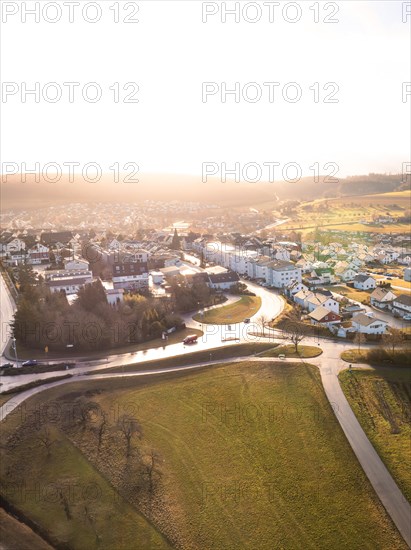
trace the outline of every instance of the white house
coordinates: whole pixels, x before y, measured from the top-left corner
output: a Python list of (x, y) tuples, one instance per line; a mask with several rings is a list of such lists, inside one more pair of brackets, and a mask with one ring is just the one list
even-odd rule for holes
[(215, 289), (226, 290), (230, 288), (231, 286), (239, 281), (239, 277), (237, 273), (231, 271), (224, 273), (214, 273), (209, 274), (210, 286)]
[(64, 266), (66, 270), (77, 270), (77, 271), (81, 270), (88, 271), (89, 269), (89, 263), (87, 260), (81, 259), (71, 259), (64, 262)]
[(111, 305), (115, 306), (122, 302), (123, 302), (124, 294), (124, 290), (120, 288), (118, 289), (105, 289), (105, 291), (107, 299), (109, 305)]
[(376, 288), (376, 282), (374, 278), (368, 275), (362, 274), (358, 274), (354, 279), (354, 287), (355, 289), (364, 290), (362, 291), (374, 289)]
[(274, 261), (268, 264), (268, 270), (266, 276), (266, 283), (277, 288), (283, 288), (288, 286), (292, 282), (302, 283), (302, 272), (300, 268), (296, 267), (296, 265), (290, 262), (278, 260), (279, 261)]
[(397, 315), (403, 317), (407, 314), (411, 314), (411, 295), (402, 294), (393, 300), (392, 305), (392, 312)]
[(75, 294), (84, 286), (93, 282), (93, 274), (89, 271), (68, 274), (64, 272), (56, 272), (47, 276), (46, 284), (52, 293), (63, 291), (68, 295)]
[(393, 300), (395, 300), (396, 296), (392, 291), (386, 288), (380, 287), (374, 290), (370, 296), (371, 305), (379, 308), (384, 309), (389, 308), (392, 304)]
[(353, 269), (349, 267), (348, 268), (338, 273), (336, 273), (344, 283), (345, 282), (353, 281), (356, 276), (357, 276), (357, 272)]
[(402, 265), (405, 265), (410, 266), (411, 264), (411, 254), (409, 253), (403, 253), (405, 254), (401, 254), (397, 259), (397, 262)]
[(385, 333), (388, 323), (382, 320), (378, 319), (366, 314), (360, 313), (352, 318), (352, 326), (356, 332), (364, 334), (374, 334), (376, 335)]
[(18, 238), (14, 238), (7, 243), (6, 248), (6, 252), (8, 253), (21, 251), (26, 249), (26, 245), (24, 241), (23, 240)]
[(286, 288), (286, 294), (291, 297), (303, 290), (304, 290), (308, 291), (308, 287), (301, 282), (295, 281), (291, 281), (287, 287)]
[(306, 299), (306, 309), (310, 312), (314, 311), (318, 306), (322, 306), (335, 313), (335, 314), (339, 314), (339, 303), (332, 297), (326, 296), (320, 293), (316, 293), (312, 292)]

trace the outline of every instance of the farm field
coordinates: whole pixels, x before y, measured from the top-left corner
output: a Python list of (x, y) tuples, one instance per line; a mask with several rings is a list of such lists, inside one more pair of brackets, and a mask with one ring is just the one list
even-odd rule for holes
[(214, 324), (226, 324), (242, 322), (245, 318), (251, 317), (257, 313), (261, 306), (261, 298), (257, 296), (242, 296), (239, 300), (229, 305), (220, 307), (206, 311), (205, 311), (203, 315), (199, 314), (194, 315), (193, 319), (201, 323)]
[(411, 460), (411, 449), (410, 445), (411, 431), (410, 415), (411, 399), (411, 368), (402, 368), (376, 367), (371, 370), (355, 370), (351, 372), (343, 371), (340, 375), (340, 381), (345, 394), (363, 429), (407, 498), (411, 503), (411, 471), (409, 467)]
[(319, 199), (300, 205), (297, 209), (297, 214), (292, 216), (292, 220), (282, 225), (284, 229), (292, 228), (296, 230), (305, 232), (316, 227), (352, 232), (397, 233), (407, 232), (411, 229), (409, 224), (395, 223), (372, 225), (365, 225), (364, 221), (371, 222), (375, 216), (389, 215), (395, 218), (403, 216), (411, 209), (411, 194), (407, 191), (400, 192), (337, 198), (333, 199)]
[[(72, 383), (36, 396), (27, 403), (27, 415), (12, 415), (2, 427), (1, 479), (4, 486), (10, 479), (15, 483), (58, 485), (57, 499), (35, 499), (34, 491), (22, 502), (13, 491), (6, 492), (7, 497), (45, 528), (55, 542), (68, 543), (72, 549), (148, 549), (176, 547), (186, 549), (245, 549), (300, 548), (401, 549), (405, 546), (367, 480), (336, 420), (323, 391), (318, 370), (309, 364), (277, 362), (222, 365), (196, 373), (135, 380), (118, 379)], [(49, 403), (65, 414), (47, 416), (49, 422), (40, 422)], [(38, 439), (47, 427), (50, 431), (50, 450)], [(64, 487), (71, 485), (79, 488), (73, 501), (67, 498)], [(123, 429), (132, 426), (129, 444)], [(95, 492), (83, 489), (92, 486)]]

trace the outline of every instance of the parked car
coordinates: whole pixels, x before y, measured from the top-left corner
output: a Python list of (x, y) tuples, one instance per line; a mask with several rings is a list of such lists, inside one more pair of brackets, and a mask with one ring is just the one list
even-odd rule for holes
[(8, 368), (12, 368), (13, 366), (14, 365), (10, 363), (6, 363), (2, 365), (1, 366), (0, 368), (6, 369)]
[(24, 367), (27, 366), (33, 366), (37, 365), (38, 361), (34, 359), (30, 359), (22, 363), (23, 368)]
[(280, 354), (279, 353), (278, 358), (282, 360), (286, 358), (285, 354)]
[(198, 337), (198, 335), (188, 335), (183, 341), (184, 344), (192, 344), (197, 343)]
[(406, 314), (405, 316), (404, 314), (403, 320), (407, 321), (411, 321), (411, 314)]
[(243, 322), (247, 324), (248, 323), (250, 323), (250, 318), (245, 318)]

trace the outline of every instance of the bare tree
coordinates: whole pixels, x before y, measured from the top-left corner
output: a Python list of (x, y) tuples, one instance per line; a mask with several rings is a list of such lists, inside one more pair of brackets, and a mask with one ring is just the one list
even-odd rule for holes
[(160, 462), (160, 457), (155, 450), (151, 449), (147, 459), (144, 463), (142, 474), (146, 477), (148, 485), (148, 490), (150, 497), (154, 492), (156, 484), (161, 477), (161, 473), (159, 469)]
[(362, 332), (357, 332), (355, 336), (354, 341), (358, 346), (358, 352), (362, 351), (361, 350), (361, 345), (366, 343), (367, 340), (366, 339), (365, 334), (361, 333)]
[(98, 404), (92, 401), (88, 401), (85, 397), (81, 397), (78, 402), (79, 408), (78, 413), (79, 411), (79, 419), (84, 428), (89, 422), (94, 422), (96, 417), (101, 413), (100, 408)]
[(102, 439), (107, 427), (107, 416), (104, 410), (102, 408), (100, 411), (101, 417), (100, 426), (99, 424), (98, 431), (98, 449), (99, 451), (102, 443)]
[(67, 519), (71, 521), (72, 517), (70, 509), (69, 502), (65, 494), (64, 494), (62, 489), (60, 487), (59, 491), (59, 495), (60, 501), (64, 509)]
[(393, 328), (395, 327), (390, 327), (389, 332), (383, 336), (383, 342), (386, 347), (394, 354), (397, 346), (402, 344), (404, 340), (404, 334), (401, 329)]
[(269, 322), (269, 318), (264, 314), (262, 314), (258, 317), (257, 321), (260, 326), (261, 324), (262, 331), (262, 335), (265, 336), (265, 325)]
[(289, 315), (289, 316), (285, 324), (284, 331), (290, 341), (294, 344), (295, 348), (295, 352), (298, 353), (298, 346), (303, 340), (307, 335), (307, 327), (300, 319), (297, 314), (293, 313)]
[(52, 437), (52, 435), (49, 427), (46, 423), (39, 431), (37, 437), (37, 438), (40, 442), (45, 448), (47, 452), (47, 457), (51, 456), (51, 448), (55, 441)]
[(138, 421), (131, 416), (125, 414), (120, 417), (118, 421), (118, 428), (122, 433), (126, 441), (127, 447), (127, 458), (130, 454), (131, 446), (131, 440), (134, 435), (141, 439), (142, 435), (142, 428)]

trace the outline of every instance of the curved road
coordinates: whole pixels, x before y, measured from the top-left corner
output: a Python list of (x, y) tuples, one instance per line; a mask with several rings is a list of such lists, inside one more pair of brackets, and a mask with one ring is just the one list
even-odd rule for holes
[[(338, 373), (347, 366), (340, 358), (341, 351), (352, 346), (352, 342), (338, 342), (322, 340), (321, 345), (324, 353), (318, 358), (309, 361), (319, 368), (325, 392), (337, 418), (353, 450), (382, 503), (409, 547), (411, 548), (411, 506), (405, 498), (359, 424), (339, 384)], [(85, 381), (83, 377), (76, 376), (96, 369), (138, 363), (144, 360), (175, 356), (194, 351), (189, 347), (182, 348), (180, 343), (161, 348), (160, 354), (158, 349), (111, 357), (106, 361), (99, 360), (71, 370), (73, 377), (27, 390), (6, 402), (0, 409), (0, 422), (21, 405), (30, 397), (50, 388), (77, 381)], [(180, 367), (175, 367), (158, 370), (149, 370), (132, 373), (103, 373), (87, 376), (91, 380), (119, 377), (143, 376), (191, 370), (222, 362), (218, 360)], [(252, 321), (264, 314), (270, 319), (279, 314), (282, 308), (282, 301), (272, 292), (247, 282), (254, 292), (262, 297), (263, 303), (262, 309), (255, 315)], [(207, 330), (202, 339), (201, 349), (216, 347), (232, 343), (232, 341), (221, 341), (228, 335), (223, 333), (225, 326), (212, 331)], [(241, 323), (233, 326), (238, 335), (237, 342), (250, 341), (250, 336), (246, 337), (250, 326)], [(16, 377), (3, 377), (3, 380), (14, 378), (7, 383), (9, 387), (26, 383), (31, 375), (23, 375)], [(225, 362), (254, 361), (272, 361), (272, 358), (246, 357), (223, 361)], [(187, 318), (187, 326), (199, 328), (199, 324)], [(314, 338), (307, 338), (306, 342), (316, 346), (318, 340)], [(56, 376), (56, 372), (44, 374), (42, 378)], [(270, 331), (273, 336), (280, 337), (279, 331)], [(150, 352), (156, 352), (152, 358)]]

